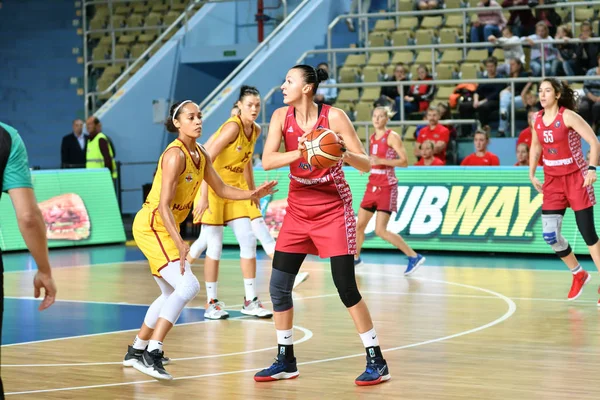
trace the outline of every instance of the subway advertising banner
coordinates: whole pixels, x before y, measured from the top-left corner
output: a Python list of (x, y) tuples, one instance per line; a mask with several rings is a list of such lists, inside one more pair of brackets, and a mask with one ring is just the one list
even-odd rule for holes
[[(88, 170), (84, 169), (69, 169), (67, 170), (54, 170), (32, 171), (32, 178), (36, 197), (46, 225), (49, 248), (125, 242), (125, 234), (112, 179), (107, 169)], [(5, 192), (0, 199), (0, 248), (4, 251), (25, 250), (26, 246), (19, 230), (15, 212), (9, 196)]]
[[(528, 168), (520, 167), (412, 167), (395, 169), (398, 180), (398, 211), (392, 214), (387, 229), (401, 235), (415, 250), (434, 250), (535, 253), (552, 253), (551, 247), (543, 241), (541, 215), (542, 195), (533, 188), (528, 177)], [(255, 180), (257, 184), (270, 179), (279, 180), (278, 190), (268, 202), (263, 199), (263, 214), (273, 236), (277, 237), (285, 212), (289, 181), (287, 168), (274, 171), (255, 170)], [(578, 254), (590, 254), (577, 229), (573, 212), (566, 213), (561, 232)], [(345, 168), (345, 174), (351, 188), (354, 209), (357, 214), (368, 180), (368, 174), (363, 174), (352, 168)], [(374, 235), (375, 217), (367, 227), (364, 248), (394, 248), (390, 244)], [(237, 244), (231, 229), (226, 229), (224, 239), (227, 244)], [(596, 226), (600, 226), (599, 213), (595, 212)], [(543, 182), (543, 173), (539, 167), (538, 178)]]

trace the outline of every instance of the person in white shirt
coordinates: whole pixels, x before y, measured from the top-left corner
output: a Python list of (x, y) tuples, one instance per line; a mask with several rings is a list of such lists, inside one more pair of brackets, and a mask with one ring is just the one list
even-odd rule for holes
[[(318, 104), (327, 104), (332, 105), (337, 97), (337, 88), (325, 88), (319, 87), (314, 97), (314, 101)], [(329, 67), (327, 63), (323, 62), (318, 65), (317, 69), (321, 68), (329, 73)], [(334, 78), (330, 78), (323, 82), (323, 84), (337, 84), (336, 80)]]
[(525, 56), (520, 37), (514, 36), (510, 26), (505, 26), (502, 31), (502, 38), (497, 38), (493, 34), (488, 37), (489, 42), (498, 44), (503, 48), (505, 63), (499, 66), (497, 70), (499, 74), (508, 76), (510, 73), (510, 59), (519, 59), (524, 65), (525, 61)]
[(542, 76), (542, 61), (541, 56), (543, 47), (544, 55), (544, 68), (547, 74), (550, 74), (553, 61), (557, 56), (558, 52), (554, 45), (549, 43), (541, 45), (539, 44), (535, 44), (535, 41), (540, 40), (555, 40), (549, 35), (549, 31), (548, 27), (544, 21), (541, 21), (536, 24), (536, 34), (521, 38), (522, 41), (527, 43), (531, 46), (530, 63), (530, 68), (534, 76)]

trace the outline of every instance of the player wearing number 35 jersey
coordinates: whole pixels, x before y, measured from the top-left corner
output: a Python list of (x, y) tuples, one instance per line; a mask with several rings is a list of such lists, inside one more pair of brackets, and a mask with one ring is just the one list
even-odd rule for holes
[[(540, 85), (540, 100), (543, 110), (537, 113), (534, 124), (530, 154), (530, 178), (535, 188), (543, 194), (542, 214), (543, 230), (543, 238), (547, 242), (573, 273), (573, 283), (568, 296), (568, 300), (574, 300), (581, 294), (583, 287), (592, 278), (578, 262), (568, 242), (561, 234), (562, 221), (567, 207), (571, 207), (574, 211), (577, 225), (597, 268), (600, 266), (600, 243), (595, 228), (593, 214), (593, 207), (596, 203), (593, 186), (596, 179), (596, 166), (600, 150), (600, 144), (592, 129), (576, 112), (576, 98), (573, 90), (554, 78), (547, 78)], [(535, 176), (539, 158), (543, 154), (544, 183), (543, 186)], [(590, 144), (590, 166), (586, 162), (581, 146), (581, 137)]]

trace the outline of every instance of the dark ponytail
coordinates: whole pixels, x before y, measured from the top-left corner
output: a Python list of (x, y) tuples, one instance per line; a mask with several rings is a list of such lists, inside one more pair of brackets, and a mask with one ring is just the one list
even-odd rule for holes
[(546, 78), (541, 82), (546, 82), (550, 83), (553, 88), (556, 95), (560, 94), (560, 97), (558, 99), (558, 107), (564, 107), (572, 111), (577, 112), (578, 100), (579, 95), (571, 88), (570, 88), (566, 82), (563, 82), (555, 78)]
[(260, 97), (260, 94), (257, 88), (252, 86), (244, 85), (240, 88), (240, 92), (238, 100), (240, 103), (243, 99), (243, 98), (249, 95)]
[(312, 93), (315, 94), (318, 88), (320, 82), (326, 81), (329, 77), (328, 71), (320, 67), (316, 69), (309, 65), (302, 64), (292, 67), (292, 69), (298, 69), (302, 71), (303, 76), (305, 84), (313, 84), (313, 89)]
[(171, 133), (179, 133), (178, 128), (176, 128), (173, 121), (177, 118), (181, 111), (185, 103), (193, 103), (189, 100), (185, 100), (183, 101), (177, 102), (172, 105), (170, 109), (169, 115), (167, 119), (164, 124), (167, 131)]

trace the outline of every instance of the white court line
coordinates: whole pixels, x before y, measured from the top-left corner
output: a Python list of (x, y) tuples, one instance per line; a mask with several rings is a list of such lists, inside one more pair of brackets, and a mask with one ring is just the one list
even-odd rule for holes
[[(2, 345), (1, 348), (42, 343), (65, 340), (71, 339), (75, 339), (100, 336), (112, 334), (123, 333), (130, 332), (139, 331), (139, 328), (132, 329), (122, 330), (90, 334), (73, 336), (41, 340), (25, 342)], [(214, 322), (213, 320), (202, 320), (204, 321), (199, 321), (177, 324), (174, 326), (185, 326), (205, 323)], [(251, 318), (251, 316), (244, 316), (234, 317), (230, 318), (230, 320), (244, 319)], [(2, 364), (0, 367), (5, 367)]]
[[(57, 272), (63, 269), (82, 268), (87, 268), (103, 266), (114, 266), (114, 267), (118, 266), (136, 264), (142, 264), (148, 266), (148, 260), (135, 260), (133, 261), (120, 261), (101, 263), (90, 264), (78, 265), (71, 265), (58, 267), (54, 267), (53, 271)], [(4, 274), (23, 273), (37, 273), (37, 268), (34, 269), (15, 270), (9, 271), (4, 271)]]
[[(117, 362), (107, 362), (85, 363), (46, 364), (13, 364), (1, 365), (2, 368), (21, 368), (25, 367), (29, 368), (36, 367), (70, 367), (93, 366), (118, 365), (122, 365), (122, 361)], [(171, 361), (185, 361), (216, 358), (226, 357), (256, 353), (265, 351), (277, 349), (277, 346), (272, 346), (264, 348), (239, 352), (219, 354), (214, 355), (196, 356), (181, 358), (172, 358)], [(296, 346), (307, 341), (313, 337), (313, 332), (306, 328), (299, 326), (294, 326), (292, 327), (304, 333), (303, 337), (299, 340), (293, 342)], [(235, 321), (266, 324), (273, 325), (273, 322), (260, 321), (238, 318), (233, 318), (230, 320)]]
[[(516, 310), (516, 304), (509, 298), (499, 293), (486, 289), (474, 286), (439, 280), (424, 278), (410, 278), (412, 279), (454, 285), (479, 291), (490, 294), (499, 298), (509, 305), (507, 312), (497, 319), (486, 324), (472, 329), (443, 337), (383, 350), (383, 352), (388, 352), (440, 342), (481, 331), (501, 323), (512, 316)], [(9, 395), (43, 393), (101, 388), (124, 386), (131, 385), (149, 383), (157, 383), (157, 380), (146, 380), (144, 381), (139, 381), (115, 383), (51, 389), (5, 393)], [(178, 377), (173, 379), (174, 381), (185, 380), (228, 375), (259, 371), (263, 368), (258, 368), (254, 369), (250, 369), (189, 376)], [(300, 366), (340, 360), (357, 357), (364, 356), (364, 352), (345, 356), (304, 362), (297, 364)], [(365, 273), (374, 275), (387, 276), (395, 276), (395, 275), (371, 273)]]
[[(126, 302), (115, 302), (93, 301), (82, 300), (68, 299), (56, 299), (55, 302), (78, 303), (100, 304), (103, 305), (121, 305), (132, 306), (149, 307), (151, 304), (130, 303)], [(30, 296), (22, 296), (24, 297), (16, 296), (5, 296), (4, 299), (23, 300), (36, 300), (41, 302), (43, 298), (37, 298)]]

